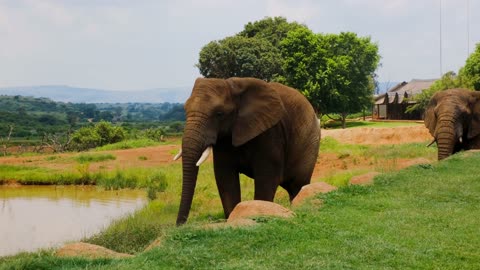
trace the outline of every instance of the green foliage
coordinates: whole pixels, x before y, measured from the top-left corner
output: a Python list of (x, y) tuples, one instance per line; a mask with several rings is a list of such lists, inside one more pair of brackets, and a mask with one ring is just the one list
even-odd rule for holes
[(150, 127), (154, 124), (155, 128), (168, 125), (168, 121), (185, 121), (185, 112), (182, 104), (174, 103), (149, 104), (141, 103), (111, 104), (87, 104), (83, 103), (77, 104), (57, 102), (44, 98), (38, 98), (19, 96), (8, 96), (0, 95), (0, 136), (4, 136), (8, 133), (10, 125), (15, 125), (12, 135), (12, 144), (20, 144), (17, 138), (27, 139), (29, 141), (21, 144), (31, 144), (35, 139), (37, 142), (46, 134), (63, 134), (81, 127), (90, 125), (91, 122), (95, 123), (103, 120), (116, 122), (125, 121), (134, 126), (145, 123)]
[(92, 126), (88, 127), (84, 127), (78, 130), (72, 134), (72, 140), (73, 148), (77, 150), (84, 150), (122, 141), (126, 137), (125, 131), (122, 127), (114, 126), (106, 121), (102, 121)]
[(198, 67), (200, 72), (204, 77), (209, 78), (249, 77), (253, 77), (266, 80), (270, 80), (275, 76), (281, 72), (280, 51), (265, 39), (252, 38), (248, 38), (241, 36), (232, 36), (219, 41), (213, 41), (203, 47), (200, 53)]
[(324, 114), (336, 113), (341, 116), (343, 126), (348, 114), (358, 112), (370, 106), (372, 101), (374, 88), (373, 78), (380, 59), (377, 45), (371, 42), (370, 37), (358, 37), (355, 33), (345, 32), (338, 34), (315, 34), (307, 29), (298, 29), (288, 33), (287, 37), (281, 42), (282, 54), (284, 58), (285, 82), (290, 85), (302, 91), (312, 104), (317, 112)]
[[(319, 69), (325, 66), (325, 57), (326, 53), (325, 49), (320, 47), (318, 36), (309, 29), (307, 28), (300, 28), (289, 32), (284, 40), (280, 44), (281, 52), (284, 59), (283, 69), (285, 70), (284, 76), (281, 81), (295, 88), (303, 91), (303, 93), (312, 96), (314, 92), (309, 93), (309, 89), (314, 89), (318, 87), (311, 77), (318, 73)], [(308, 99), (317, 110), (320, 105), (320, 100), (312, 98)]]
[(150, 200), (153, 200), (157, 198), (157, 192), (164, 192), (168, 186), (168, 183), (166, 177), (164, 173), (160, 171), (157, 171), (149, 176), (145, 184), (147, 188), (147, 195)]
[(173, 133), (178, 133), (183, 131), (184, 130), (185, 122), (181, 122), (177, 121), (176, 122), (172, 122), (168, 127), (168, 131), (172, 132)]
[(467, 59), (464, 67), (460, 69), (459, 73), (461, 78), (462, 77), (464, 81), (464, 85), (469, 88), (479, 91), (480, 89), (480, 43), (478, 43), (475, 50)]
[(265, 39), (269, 41), (274, 47), (278, 48), (281, 42), (287, 35), (291, 31), (302, 28), (308, 28), (304, 25), (300, 24), (296, 22), (288, 22), (286, 18), (282, 17), (265, 17), (264, 19), (257, 21), (248, 23), (244, 26), (244, 30), (237, 34), (237, 36), (241, 36), (249, 38), (254, 38)]
[(165, 134), (165, 130), (162, 128), (149, 128), (143, 131), (143, 136), (141, 136), (154, 141), (161, 141), (162, 138)]
[(209, 78), (249, 77), (253, 77), (269, 81), (275, 80), (279, 77), (283, 76), (283, 60), (280, 50), (279, 44), (286, 36), (288, 32), (297, 29), (306, 27), (295, 22), (288, 23), (284, 17), (267, 17), (259, 21), (248, 23), (241, 32), (236, 35), (228, 37), (218, 41), (213, 41), (204, 46), (199, 53), (199, 63), (196, 65), (203, 76)]
[(110, 154), (93, 154), (87, 153), (89, 154), (81, 154), (75, 157), (75, 160), (80, 163), (100, 162), (105, 161), (111, 160), (115, 160), (116, 158), (114, 155)]

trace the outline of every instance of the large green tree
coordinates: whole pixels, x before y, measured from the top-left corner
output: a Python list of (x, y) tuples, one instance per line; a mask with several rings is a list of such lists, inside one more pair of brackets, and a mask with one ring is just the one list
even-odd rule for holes
[(338, 34), (316, 34), (306, 29), (298, 29), (290, 32), (281, 43), (285, 74), (284, 79), (286, 83), (302, 91), (312, 104), (317, 112), (323, 114), (338, 114), (344, 128), (347, 114), (357, 112), (371, 105), (374, 88), (373, 78), (380, 59), (378, 52), (378, 46), (368, 37), (358, 37), (355, 33), (345, 32)]

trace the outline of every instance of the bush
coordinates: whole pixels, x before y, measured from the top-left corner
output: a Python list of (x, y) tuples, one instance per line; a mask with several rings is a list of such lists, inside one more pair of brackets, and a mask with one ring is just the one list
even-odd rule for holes
[(165, 131), (161, 128), (149, 128), (143, 131), (143, 137), (150, 139), (154, 141), (160, 141), (162, 140), (162, 136), (165, 135)]
[(84, 127), (76, 131), (72, 136), (72, 149), (80, 151), (122, 141), (125, 137), (126, 132), (122, 127), (114, 126), (107, 122), (101, 121), (95, 125), (88, 127)]

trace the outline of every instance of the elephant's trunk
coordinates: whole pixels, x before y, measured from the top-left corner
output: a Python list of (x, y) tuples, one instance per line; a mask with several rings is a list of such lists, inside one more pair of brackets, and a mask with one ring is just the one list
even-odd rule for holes
[(444, 119), (446, 120), (439, 121), (440, 125), (437, 129), (435, 138), (436, 138), (438, 149), (438, 160), (441, 160), (453, 154), (454, 152), (455, 145), (458, 139), (461, 135), (456, 134), (456, 130), (454, 126), (456, 121), (452, 119)]
[(205, 142), (204, 137), (200, 132), (203, 128), (202, 122), (197, 120), (187, 121), (182, 142), (182, 162), (183, 176), (182, 191), (180, 205), (176, 223), (178, 225), (184, 224), (188, 217), (192, 202), (198, 174), (198, 167), (196, 164), (205, 148)]

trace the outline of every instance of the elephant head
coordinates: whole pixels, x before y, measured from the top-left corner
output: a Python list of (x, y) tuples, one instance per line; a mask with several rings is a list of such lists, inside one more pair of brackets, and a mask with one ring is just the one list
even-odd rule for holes
[(470, 141), (480, 134), (480, 93), (464, 89), (449, 89), (435, 94), (431, 99), (427, 107), (425, 114), (425, 125), (437, 143), (438, 149), (438, 160), (441, 160), (462, 149), (470, 149)]
[(199, 78), (195, 82), (191, 95), (185, 104), (186, 120), (181, 151), (183, 175), (182, 191), (180, 205), (176, 223), (179, 225), (185, 223), (188, 217), (191, 206), (198, 173), (198, 167), (203, 161), (210, 150), (219, 139), (230, 140), (234, 147), (238, 147), (246, 143), (279, 122), (286, 112), (278, 93), (265, 82), (261, 80), (250, 78), (211, 79)]

